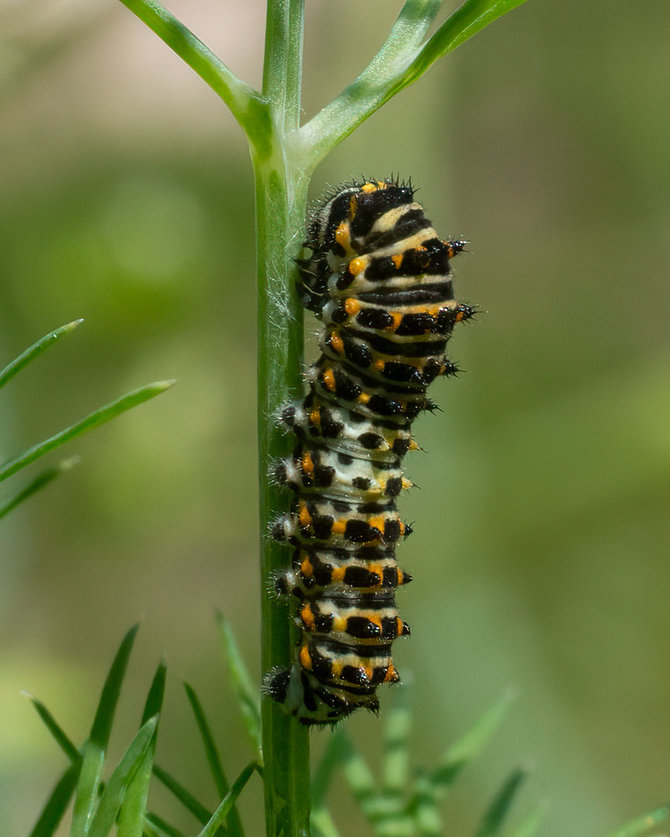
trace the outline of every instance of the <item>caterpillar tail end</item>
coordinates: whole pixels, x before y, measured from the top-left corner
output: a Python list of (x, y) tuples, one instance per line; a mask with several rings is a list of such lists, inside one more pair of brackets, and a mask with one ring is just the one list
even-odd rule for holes
[(286, 713), (295, 717), (301, 723), (308, 726), (331, 726), (346, 717), (358, 708), (362, 706), (377, 714), (380, 704), (375, 696), (371, 695), (355, 701), (346, 696), (345, 692), (324, 687), (309, 673), (304, 670), (298, 663), (289, 668), (274, 667), (264, 676), (261, 689), (263, 695), (282, 705)]

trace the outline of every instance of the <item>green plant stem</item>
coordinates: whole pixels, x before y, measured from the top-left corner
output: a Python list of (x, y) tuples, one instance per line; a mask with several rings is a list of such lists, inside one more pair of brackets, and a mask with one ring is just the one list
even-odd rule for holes
[[(268, 7), (263, 93), (269, 103), (273, 139), (262, 148), (252, 146), (256, 197), (258, 301), (258, 413), (261, 550), (262, 666), (264, 672), (276, 666), (288, 667), (296, 636), (286, 604), (267, 597), (268, 578), (287, 565), (287, 549), (268, 538), (268, 527), (272, 519), (287, 508), (287, 495), (267, 479), (271, 461), (289, 455), (292, 441), (277, 426), (277, 413), (283, 404), (302, 395), (302, 308), (295, 292), (295, 258), (302, 235), (306, 205), (307, 182), (302, 169), (284, 154), (286, 133), (296, 130), (299, 121), (303, 22), (303, 0), (270, 0)], [(267, 837), (304, 837), (309, 834), (309, 742), (307, 729), (283, 712), (281, 707), (265, 696), (262, 702), (262, 727)]]

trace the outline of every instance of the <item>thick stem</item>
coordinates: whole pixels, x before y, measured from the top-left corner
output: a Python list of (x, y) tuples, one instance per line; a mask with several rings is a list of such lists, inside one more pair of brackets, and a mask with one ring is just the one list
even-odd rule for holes
[[(283, 169), (281, 154), (255, 166), (258, 275), (258, 335), (259, 479), (261, 534), (262, 665), (264, 673), (274, 666), (288, 667), (295, 636), (287, 605), (268, 596), (267, 587), (271, 574), (287, 567), (288, 548), (270, 540), (267, 534), (269, 522), (287, 508), (288, 498), (285, 492), (270, 483), (267, 476), (271, 461), (290, 454), (292, 442), (277, 425), (277, 412), (282, 405), (302, 394), (302, 309), (294, 289), (296, 242), (300, 241), (305, 215), (306, 189)], [(265, 697), (262, 706), (263, 748), (267, 836), (304, 837), (309, 834), (309, 743), (307, 729), (283, 712), (282, 707)]]
[[(256, 224), (258, 291), (258, 416), (261, 547), (262, 667), (265, 673), (275, 666), (289, 667), (296, 636), (288, 605), (268, 596), (267, 587), (272, 574), (286, 568), (289, 558), (287, 548), (271, 541), (267, 534), (270, 522), (280, 513), (287, 511), (288, 496), (267, 479), (271, 461), (290, 455), (292, 441), (278, 428), (277, 413), (283, 404), (303, 394), (302, 351), (303, 342), (302, 309), (295, 290), (295, 262), (304, 228), (307, 184), (301, 166), (288, 161), (286, 137), (299, 126), (304, 0), (268, 0), (263, 91), (270, 113), (270, 136), (267, 145), (253, 147), (256, 200)], [(308, 731), (266, 696), (262, 702), (262, 734), (267, 837), (309, 837), (310, 769)]]

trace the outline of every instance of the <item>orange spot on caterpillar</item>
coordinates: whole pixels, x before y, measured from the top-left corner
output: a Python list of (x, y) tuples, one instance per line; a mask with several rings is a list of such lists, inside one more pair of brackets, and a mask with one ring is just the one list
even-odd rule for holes
[(343, 307), (347, 314), (351, 317), (356, 315), (361, 309), (361, 305), (356, 299), (352, 298), (347, 298), (344, 302)]
[(314, 630), (315, 625), (313, 612), (309, 603), (304, 603), (301, 609), (300, 615), (303, 622), (308, 630)]
[(398, 682), (400, 678), (393, 664), (394, 663), (390, 663), (387, 669), (383, 682), (389, 683)]
[(332, 349), (338, 354), (342, 354), (344, 346), (343, 341), (341, 337), (337, 331), (333, 331), (329, 338), (329, 343)]
[(349, 224), (343, 220), (338, 226), (335, 233), (335, 240), (339, 245), (345, 249), (349, 248), (350, 239)]
[(306, 527), (310, 525), (312, 521), (312, 517), (306, 505), (302, 501), (299, 505), (299, 509), (298, 518), (300, 523), (302, 527)]
[(310, 653), (307, 645), (303, 645), (300, 650), (299, 655), (299, 660), (302, 668), (310, 672), (312, 668), (312, 662)]
[(348, 265), (348, 271), (351, 275), (356, 276), (365, 270), (368, 261), (366, 257), (360, 256), (362, 257), (357, 257), (350, 261)]
[(325, 387), (331, 392), (335, 392), (336, 388), (336, 384), (335, 377), (334, 373), (332, 369), (328, 368), (323, 371), (323, 382)]

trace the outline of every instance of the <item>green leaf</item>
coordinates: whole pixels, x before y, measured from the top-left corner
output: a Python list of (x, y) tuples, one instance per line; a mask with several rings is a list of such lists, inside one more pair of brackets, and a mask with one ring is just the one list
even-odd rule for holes
[(28, 449), (18, 456), (8, 460), (0, 466), (0, 481), (6, 479), (42, 456), (73, 438), (106, 422), (137, 405), (146, 401), (165, 391), (173, 385), (175, 381), (165, 381), (149, 384), (141, 387), (98, 409), (80, 421), (38, 444)]
[(513, 699), (513, 693), (507, 692), (498, 702), (488, 709), (472, 729), (455, 744), (450, 746), (445, 752), (437, 768), (430, 772), (427, 777), (429, 782), (439, 788), (445, 787), (452, 783), (456, 777), (469, 762), (476, 758), (500, 725), (509, 708)]
[[(95, 815), (88, 833), (89, 837), (107, 837), (113, 826), (132, 780), (143, 762), (152, 742), (158, 721), (158, 716), (154, 716), (142, 726), (129, 746), (109, 780), (100, 799)], [(132, 834), (141, 837), (144, 821), (144, 810), (135, 812), (137, 819), (135, 823), (126, 820), (124, 835)]]
[(261, 722), (259, 692), (257, 687), (253, 686), (231, 626), (221, 613), (217, 612), (216, 617), (220, 635), (223, 644), (232, 685), (245, 725), (253, 746), (260, 754), (261, 748)]
[(63, 461), (56, 466), (43, 471), (25, 487), (0, 506), (0, 518), (1, 518), (35, 493), (47, 485), (55, 478), (69, 469), (78, 462), (78, 457), (74, 457)]
[[(194, 690), (188, 683), (184, 683), (188, 699), (193, 711), (205, 751), (207, 760), (212, 774), (219, 798), (224, 797), (230, 789), (213, 736), (201, 704)], [(231, 837), (243, 837), (244, 832), (239, 814), (235, 806), (230, 813), (228, 829)]]
[(163, 783), (173, 794), (193, 815), (201, 824), (206, 824), (213, 814), (175, 779), (166, 771), (158, 765), (154, 763), (153, 768), (153, 772), (157, 779)]
[[(134, 775), (126, 793), (121, 810), (118, 825), (118, 837), (142, 837), (143, 832), (157, 736), (157, 726), (156, 732), (139, 766)], [(141, 725), (145, 725), (153, 716), (158, 716), (162, 709), (166, 676), (166, 662), (163, 658), (158, 666), (148, 693), (142, 716)]]
[(67, 335), (83, 322), (83, 319), (79, 319), (60, 327), (45, 335), (27, 349), (7, 365), (0, 373), (0, 389), (22, 369), (33, 360), (62, 337)]
[(502, 826), (512, 804), (520, 787), (527, 775), (523, 769), (517, 769), (510, 774), (486, 811), (481, 823), (476, 832), (475, 837), (494, 837), (500, 833)]
[(160, 714), (162, 708), (164, 696), (166, 676), (166, 661), (163, 656), (158, 666), (150, 687), (142, 714), (141, 725), (154, 716)]
[(81, 760), (80, 752), (71, 740), (57, 722), (51, 713), (41, 701), (24, 691), (25, 696), (30, 700), (40, 717), (47, 727), (50, 732), (69, 760), (74, 764), (80, 764)]
[(376, 792), (376, 782), (364, 759), (346, 736), (342, 733), (344, 757), (343, 764), (345, 777), (365, 817), (373, 824), (379, 817), (380, 813), (384, 814), (384, 799)]
[(410, 66), (393, 92), (397, 92), (420, 77), (435, 61), (467, 40), (497, 19), (527, 1), (525, 0), (468, 0), (444, 22), (424, 46), (416, 59)]
[(154, 757), (156, 736), (154, 736), (130, 780), (124, 796), (118, 819), (117, 837), (142, 837), (145, 827), (146, 811)]
[(415, 822), (418, 833), (422, 837), (440, 837), (444, 830), (442, 819), (437, 803), (445, 789), (452, 784), (466, 765), (478, 756), (485, 745), (499, 726), (508, 710), (514, 695), (509, 691), (495, 704), (487, 710), (471, 730), (457, 742), (446, 749), (436, 768), (426, 771), (417, 777), (412, 797), (408, 806)]
[(63, 774), (48, 799), (35, 825), (31, 831), (28, 837), (52, 837), (58, 826), (70, 802), (79, 778), (81, 763), (77, 762), (70, 765)]
[(312, 810), (310, 819), (311, 831), (311, 837), (340, 837), (339, 833), (328, 811), (324, 807), (317, 810)]
[(112, 663), (103, 688), (89, 737), (82, 749), (82, 759), (81, 772), (74, 806), (71, 837), (84, 837), (88, 835), (98, 799), (101, 778), (115, 711), (133, 642), (139, 626), (135, 625), (126, 634)]
[(240, 794), (257, 766), (256, 762), (251, 762), (242, 771), (227, 794), (222, 801), (203, 830), (199, 833), (198, 837), (214, 837), (217, 829), (225, 823), (228, 816)]
[(109, 670), (103, 689), (89, 737), (89, 741), (104, 750), (107, 748), (111, 731), (113, 720), (128, 662), (136, 634), (139, 628), (139, 624), (135, 624), (125, 635)]
[(442, 837), (444, 830), (442, 817), (438, 805), (438, 790), (435, 785), (428, 781), (425, 775), (416, 778), (410, 807), (419, 837)]
[(71, 832), (71, 837), (87, 837), (93, 820), (99, 795), (100, 785), (105, 758), (105, 750), (89, 741), (85, 743), (82, 749), (82, 764), (74, 804)]
[(668, 819), (670, 815), (670, 805), (665, 805), (646, 815), (629, 822), (611, 835), (611, 837), (636, 837), (647, 833), (652, 828)]
[(434, 62), (502, 15), (526, 0), (467, 0), (422, 46), (421, 42), (436, 13), (438, 4), (425, 0), (407, 0), (387, 40), (360, 75), (341, 92), (336, 98), (323, 108), (291, 138), (290, 146), (293, 156), (300, 161), (306, 171), (313, 171), (316, 166), (332, 149), (378, 109), (400, 91), (420, 78)]
[(193, 711), (209, 765), (219, 797), (223, 797), (229, 791), (229, 785), (224, 772), (215, 742), (201, 704), (193, 688), (187, 683), (183, 683), (190, 704)]
[(383, 768), (383, 786), (386, 794), (403, 795), (407, 786), (409, 771), (409, 753), (408, 744), (411, 731), (412, 719), (409, 703), (410, 689), (406, 687), (395, 691), (391, 705), (387, 708), (384, 720), (384, 733), (383, 740), (384, 752), (382, 764)]

